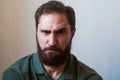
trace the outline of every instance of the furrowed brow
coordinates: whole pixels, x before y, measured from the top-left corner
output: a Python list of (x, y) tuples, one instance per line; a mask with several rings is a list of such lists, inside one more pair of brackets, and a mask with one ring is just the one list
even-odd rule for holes
[(55, 33), (58, 33), (62, 31), (65, 31), (66, 29), (64, 26), (63, 28), (56, 30), (55, 29)]

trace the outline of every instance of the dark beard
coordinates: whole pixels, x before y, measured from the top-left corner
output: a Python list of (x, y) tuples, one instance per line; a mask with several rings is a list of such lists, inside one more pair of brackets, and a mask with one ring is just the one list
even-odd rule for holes
[[(64, 51), (59, 48), (53, 47), (46, 48), (42, 50), (38, 45), (38, 51), (40, 59), (42, 63), (48, 66), (58, 66), (64, 63), (65, 62), (67, 62), (69, 60), (70, 56), (71, 43), (71, 41), (67, 47), (66, 47)], [(46, 53), (47, 50), (52, 50), (52, 52), (50, 52)]]

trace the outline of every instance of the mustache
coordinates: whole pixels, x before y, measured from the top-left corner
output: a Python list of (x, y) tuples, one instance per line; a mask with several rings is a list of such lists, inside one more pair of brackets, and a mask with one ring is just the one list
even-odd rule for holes
[(44, 51), (49, 50), (58, 51), (62, 51), (62, 49), (55, 47), (47, 47), (42, 50)]

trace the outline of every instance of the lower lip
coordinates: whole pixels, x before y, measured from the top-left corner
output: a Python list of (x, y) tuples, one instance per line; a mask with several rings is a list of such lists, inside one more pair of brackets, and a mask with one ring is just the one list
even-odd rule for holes
[(55, 52), (55, 50), (46, 50), (46, 52)]

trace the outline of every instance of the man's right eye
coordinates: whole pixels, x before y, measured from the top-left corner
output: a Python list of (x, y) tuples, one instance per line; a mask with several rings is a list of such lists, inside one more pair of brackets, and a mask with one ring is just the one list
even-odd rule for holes
[(41, 33), (46, 34), (46, 35), (50, 33), (50, 31), (46, 30), (41, 30)]

